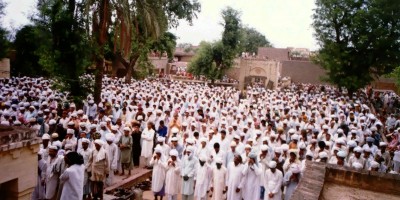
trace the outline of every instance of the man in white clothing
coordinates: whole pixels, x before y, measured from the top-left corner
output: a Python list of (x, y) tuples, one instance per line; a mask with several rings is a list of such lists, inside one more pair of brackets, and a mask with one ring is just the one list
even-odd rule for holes
[(180, 177), (180, 166), (181, 162), (179, 158), (178, 157), (178, 151), (174, 149), (172, 149), (169, 153), (170, 157), (168, 161), (167, 162), (167, 168), (165, 184), (165, 192), (167, 196), (167, 200), (177, 200), (177, 196), (180, 191), (181, 178)]
[(58, 147), (53, 145), (52, 144), (49, 148), (49, 155), (48, 159), (46, 163), (46, 178), (45, 182), (46, 186), (46, 192), (45, 199), (56, 199), (57, 193), (57, 187), (59, 183), (59, 177), (61, 174), (61, 170), (62, 158), (57, 156), (58, 151)]
[(207, 194), (209, 189), (211, 178), (212, 169), (211, 168), (207, 162), (207, 158), (205, 155), (201, 155), (199, 159), (199, 164), (196, 171), (195, 180), (195, 195), (197, 200), (206, 200), (207, 198)]
[(186, 156), (184, 156), (181, 166), (182, 186), (181, 195), (182, 193), (182, 200), (193, 200), (194, 194), (194, 178), (198, 161), (197, 160), (194, 156), (194, 147), (190, 146), (186, 148)]
[(112, 133), (108, 133), (107, 132), (106, 137), (107, 144), (104, 145), (104, 147), (108, 154), (108, 161), (110, 171), (109, 175), (106, 179), (106, 183), (105, 181), (106, 186), (111, 186), (113, 183), (114, 173), (117, 169), (118, 163), (118, 158), (119, 152), (118, 154), (119, 149), (117, 145), (114, 143), (115, 137), (116, 136)]
[(256, 200), (260, 199), (260, 189), (261, 191), (260, 184), (260, 176), (262, 173), (260, 165), (256, 160), (257, 156), (257, 154), (253, 153), (253, 152), (249, 154), (249, 158), (247, 162), (244, 166), (244, 168), (242, 172), (243, 176), (243, 189), (242, 193), (243, 199), (250, 200)]
[(215, 158), (216, 166), (212, 167), (212, 174), (210, 190), (212, 193), (212, 200), (215, 200), (226, 199), (227, 184), (226, 180), (227, 176), (227, 170), (225, 166), (223, 166), (223, 162), (221, 158)]
[(234, 158), (234, 161), (232, 162), (228, 165), (227, 182), (228, 191), (227, 192), (227, 199), (232, 200), (242, 200), (242, 192), (241, 190), (243, 186), (243, 176), (242, 172), (244, 167), (242, 163), (242, 160), (240, 155), (236, 154)]
[(281, 189), (283, 177), (283, 175), (281, 171), (276, 169), (277, 163), (274, 161), (270, 161), (269, 165), (269, 169), (265, 171), (263, 183), (265, 190), (264, 200), (281, 200), (282, 198), (282, 193)]
[(162, 156), (163, 149), (159, 146), (155, 147), (155, 152), (150, 162), (150, 164), (153, 168), (152, 175), (152, 190), (154, 194), (155, 200), (159, 199), (156, 197), (160, 196), (160, 200), (162, 199), (165, 194), (165, 182), (166, 174), (167, 162), (166, 164), (163, 154)]

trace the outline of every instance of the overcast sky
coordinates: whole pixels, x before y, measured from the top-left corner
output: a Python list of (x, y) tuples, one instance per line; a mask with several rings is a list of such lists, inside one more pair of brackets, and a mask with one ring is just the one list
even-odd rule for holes
[[(202, 7), (201, 12), (191, 26), (183, 20), (177, 30), (170, 30), (179, 37), (178, 43), (191, 43), (195, 45), (204, 40), (211, 41), (220, 39), (223, 28), (219, 23), (222, 22), (221, 14), (221, 10), (227, 6), (231, 6), (235, 9), (240, 10), (242, 23), (254, 28), (266, 36), (269, 41), (276, 47), (286, 48), (287, 47), (308, 48), (315, 51), (318, 47), (313, 35), (313, 30), (311, 26), (313, 10), (315, 7), (315, 0), (200, 0)], [(18, 28), (23, 25), (29, 23), (28, 17), (34, 10), (36, 0), (4, 0), (8, 4), (6, 8), (6, 15), (3, 20), (3, 25), (9, 28)]]

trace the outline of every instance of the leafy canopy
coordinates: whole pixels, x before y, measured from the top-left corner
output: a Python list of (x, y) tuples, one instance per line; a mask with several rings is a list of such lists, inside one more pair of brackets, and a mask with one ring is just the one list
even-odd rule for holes
[(396, 67), (400, 65), (400, 12), (398, 12), (400, 5), (397, 0), (362, 0), (358, 1), (346, 0), (316, 0), (317, 7), (313, 16), (314, 19), (313, 26), (315, 30), (315, 36), (321, 48), (314, 60), (327, 70), (327, 75), (326, 80), (340, 87), (344, 87), (348, 89), (350, 93), (369, 84), (374, 78), (390, 72)]
[(228, 69), (233, 66), (234, 60), (240, 52), (240, 47), (239, 49), (241, 34), (241, 26), (240, 13), (232, 8), (228, 7), (222, 11), (222, 17), (224, 21), (221, 25), (224, 27), (224, 31), (222, 35), (222, 40), (211, 43), (203, 42), (201, 43), (196, 55), (189, 64), (188, 71), (196, 76), (203, 75), (212, 80), (220, 79), (226, 69)]

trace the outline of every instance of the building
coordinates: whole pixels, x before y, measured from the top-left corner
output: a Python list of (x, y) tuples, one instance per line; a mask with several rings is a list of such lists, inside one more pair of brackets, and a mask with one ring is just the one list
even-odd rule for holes
[(36, 133), (30, 129), (5, 126), (0, 125), (0, 195), (1, 193), (0, 199), (9, 200), (20, 200), (31, 199), (31, 195), (37, 183), (38, 167), (38, 158), (37, 154), (41, 140), (40, 138), (36, 137)]

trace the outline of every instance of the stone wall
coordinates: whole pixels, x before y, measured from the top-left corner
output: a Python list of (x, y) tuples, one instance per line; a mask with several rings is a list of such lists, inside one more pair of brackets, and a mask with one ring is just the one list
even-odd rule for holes
[(0, 59), (0, 78), (10, 78), (10, 59), (6, 58), (2, 58), (4, 59)]
[(38, 139), (32, 130), (25, 128), (15, 128), (0, 126), (0, 190), (1, 194), (0, 199), (8, 200), (31, 199), (31, 195), (37, 182), (37, 154), (41, 140), (39, 137)]
[(291, 200), (314, 200), (319, 199), (320, 194), (323, 188), (324, 181), (325, 175), (325, 164), (322, 163), (312, 162), (307, 161), (305, 170), (302, 177), (301, 178), (297, 188), (293, 194), (291, 198)]
[(281, 77), (291, 77), (292, 82), (297, 83), (305, 83), (318, 84), (322, 84), (321, 77), (326, 75), (326, 71), (318, 65), (315, 64), (309, 61), (296, 61), (292, 60), (290, 61), (282, 61), (282, 64)]
[(168, 63), (168, 58), (164, 57), (158, 58), (160, 57), (149, 57), (150, 62), (153, 64), (155, 72), (158, 73), (162, 71), (166, 72), (166, 68)]
[(365, 170), (357, 171), (353, 169), (345, 168), (341, 168), (335, 165), (328, 165), (326, 169), (325, 182), (328, 183), (333, 183), (345, 186), (366, 190), (383, 193), (399, 196), (400, 200), (400, 175), (387, 173), (382, 173), (366, 171)]
[[(318, 200), (316, 199), (325, 200), (334, 200), (338, 199), (342, 200), (353, 199), (386, 199), (384, 200), (400, 199), (400, 175), (391, 174), (366, 171), (363, 170), (359, 171), (345, 167), (345, 168), (334, 165), (307, 161), (305, 170), (296, 189), (291, 198), (291, 200)], [(373, 197), (379, 197), (377, 198), (371, 198)]]

